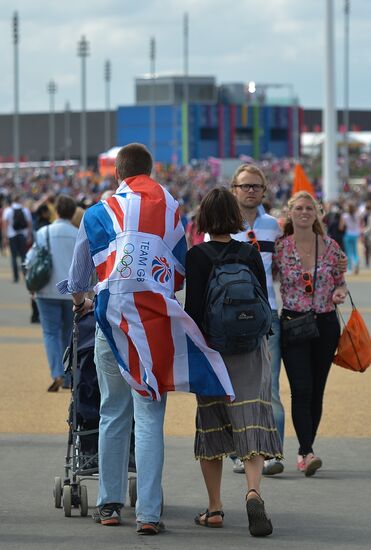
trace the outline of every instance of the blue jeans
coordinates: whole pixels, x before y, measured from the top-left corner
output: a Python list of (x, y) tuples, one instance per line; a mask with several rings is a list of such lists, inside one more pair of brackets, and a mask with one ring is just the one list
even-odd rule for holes
[(66, 348), (70, 343), (73, 320), (72, 300), (38, 298), (36, 300), (38, 307), (43, 333), (43, 337), (51, 375), (53, 379), (64, 376), (63, 355)]
[(141, 396), (136, 391), (132, 391), (121, 374), (115, 358), (101, 330), (97, 327), (95, 346), (95, 360), (101, 397), (99, 433), (99, 469), (100, 473), (99, 484), (98, 506), (111, 502), (124, 503), (127, 488), (128, 466), (132, 420), (134, 409), (135, 427), (135, 449), (137, 473), (137, 495), (136, 512), (137, 520), (141, 522), (159, 522), (162, 496), (161, 486), (164, 451), (163, 426), (167, 396), (163, 396), (160, 403)]
[(161, 511), (162, 491), (161, 487), (164, 456), (164, 446), (163, 427), (166, 404), (166, 395), (163, 395), (160, 402), (150, 400), (133, 391), (134, 412), (135, 424), (135, 449), (137, 472), (137, 492), (138, 496), (136, 506), (136, 513), (137, 521), (142, 522), (159, 522)]
[(348, 270), (356, 269), (359, 265), (359, 257), (357, 248), (358, 242), (359, 237), (357, 235), (353, 235), (345, 234), (343, 238), (344, 246), (345, 250), (348, 260)]
[(274, 334), (269, 337), (269, 349), (271, 356), (272, 391), (272, 405), (275, 422), (283, 445), (284, 439), (285, 415), (283, 406), (280, 397), (280, 392), (279, 383), (281, 364), (281, 354), (280, 331), (280, 323), (277, 310), (272, 310), (272, 330)]
[(24, 272), (23, 267), (23, 263), (25, 260), (27, 249), (27, 243), (26, 238), (22, 233), (18, 233), (13, 237), (9, 238), (9, 246), (11, 254), (11, 262), (13, 274), (13, 278), (14, 282), (18, 282), (19, 278), (19, 273), (17, 259), (19, 256), (21, 263), (22, 267), (22, 271)]

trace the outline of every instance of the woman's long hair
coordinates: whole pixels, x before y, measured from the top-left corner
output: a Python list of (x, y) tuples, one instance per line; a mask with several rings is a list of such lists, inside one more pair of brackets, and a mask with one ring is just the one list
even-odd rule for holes
[(290, 217), (290, 213), (298, 199), (306, 199), (312, 202), (316, 212), (316, 218), (313, 224), (312, 228), (314, 233), (318, 235), (325, 236), (325, 230), (322, 221), (322, 213), (318, 202), (314, 199), (312, 195), (306, 191), (299, 191), (293, 196), (289, 199), (288, 204), (288, 212), (286, 220), (284, 224), (283, 231), (285, 237), (294, 233), (293, 223)]

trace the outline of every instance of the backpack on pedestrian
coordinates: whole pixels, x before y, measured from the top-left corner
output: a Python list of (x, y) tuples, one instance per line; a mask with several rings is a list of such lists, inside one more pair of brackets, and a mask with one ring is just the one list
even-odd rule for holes
[(198, 245), (214, 264), (208, 280), (205, 301), (203, 328), (208, 345), (220, 353), (235, 354), (254, 351), (260, 345), (262, 338), (269, 333), (272, 321), (271, 309), (268, 301), (259, 282), (246, 263), (251, 251), (249, 246), (242, 245), (238, 253), (228, 253), (228, 246), (219, 254), (206, 243)]
[(25, 279), (27, 289), (31, 292), (36, 292), (42, 289), (50, 280), (52, 272), (52, 257), (50, 249), (49, 228), (50, 227), (46, 226), (46, 246), (39, 245), (36, 240), (33, 247), (33, 255), (31, 261), (24, 267), (26, 268)]
[(27, 229), (28, 225), (25, 215), (23, 211), (23, 208), (19, 207), (15, 208), (13, 206), (13, 229), (16, 231)]

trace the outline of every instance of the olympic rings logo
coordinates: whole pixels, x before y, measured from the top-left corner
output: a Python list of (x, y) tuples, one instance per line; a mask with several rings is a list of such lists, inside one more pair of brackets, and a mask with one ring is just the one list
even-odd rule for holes
[(116, 269), (120, 274), (122, 278), (126, 279), (130, 277), (132, 273), (132, 269), (130, 267), (133, 261), (133, 256), (131, 255), (134, 251), (134, 245), (131, 243), (126, 243), (126, 244), (123, 250), (123, 256), (120, 261)]

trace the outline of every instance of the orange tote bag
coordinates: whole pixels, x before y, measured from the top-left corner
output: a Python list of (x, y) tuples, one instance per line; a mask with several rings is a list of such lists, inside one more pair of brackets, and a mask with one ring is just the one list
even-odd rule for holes
[(365, 322), (356, 307), (349, 292), (348, 293), (352, 307), (352, 312), (346, 325), (339, 309), (338, 313), (344, 325), (338, 344), (337, 352), (333, 360), (334, 363), (344, 368), (358, 372), (364, 372), (370, 366), (371, 360), (371, 341), (368, 329)]

